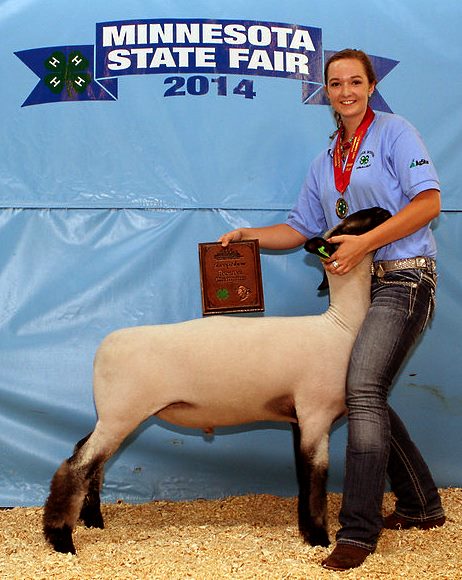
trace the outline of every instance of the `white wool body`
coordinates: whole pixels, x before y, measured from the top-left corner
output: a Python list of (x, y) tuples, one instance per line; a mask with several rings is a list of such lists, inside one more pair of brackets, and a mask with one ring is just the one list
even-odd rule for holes
[(353, 343), (370, 304), (370, 256), (345, 276), (329, 275), (330, 303), (328, 310), (321, 315), (290, 317), (250, 317), (216, 316), (174, 324), (125, 328), (110, 334), (102, 343), (95, 358), (94, 379), (94, 394), (98, 420), (94, 435), (111, 432), (110, 439), (122, 439), (151, 414), (177, 425), (208, 430), (217, 427), (260, 421), (300, 421), (308, 415), (320, 414), (319, 423), (326, 424), (344, 412), (345, 381), (348, 363)]

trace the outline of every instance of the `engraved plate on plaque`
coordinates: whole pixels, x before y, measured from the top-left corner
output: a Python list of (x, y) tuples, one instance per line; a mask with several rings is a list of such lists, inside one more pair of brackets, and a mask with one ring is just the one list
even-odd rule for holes
[(223, 247), (220, 242), (204, 243), (199, 243), (199, 254), (203, 315), (242, 312), (264, 312), (264, 301), (258, 240), (246, 240), (241, 242), (231, 242), (227, 247)]

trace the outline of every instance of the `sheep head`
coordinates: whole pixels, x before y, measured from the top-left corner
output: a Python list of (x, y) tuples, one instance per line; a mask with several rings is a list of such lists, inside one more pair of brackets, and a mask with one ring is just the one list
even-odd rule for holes
[[(324, 237), (314, 237), (310, 239), (305, 243), (304, 248), (307, 252), (317, 255), (322, 260), (329, 258), (335, 251), (338, 245), (327, 242), (327, 239), (336, 235), (360, 235), (376, 227), (391, 217), (391, 213), (387, 210), (379, 207), (373, 207), (358, 211), (348, 216), (337, 225), (324, 234)], [(321, 290), (328, 288), (327, 276), (324, 272), (324, 277), (322, 282), (318, 289)]]

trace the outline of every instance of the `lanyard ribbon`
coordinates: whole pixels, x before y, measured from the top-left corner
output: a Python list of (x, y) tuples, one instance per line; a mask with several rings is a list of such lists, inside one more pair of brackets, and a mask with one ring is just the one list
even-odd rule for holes
[(375, 115), (371, 108), (368, 106), (365, 114), (359, 126), (356, 130), (354, 136), (351, 146), (349, 150), (345, 168), (343, 168), (342, 149), (341, 144), (344, 134), (344, 127), (341, 127), (338, 134), (334, 151), (333, 161), (334, 171), (334, 177), (336, 189), (343, 195), (350, 182), (351, 174), (359, 149), (361, 143), (369, 127), (373, 120)]

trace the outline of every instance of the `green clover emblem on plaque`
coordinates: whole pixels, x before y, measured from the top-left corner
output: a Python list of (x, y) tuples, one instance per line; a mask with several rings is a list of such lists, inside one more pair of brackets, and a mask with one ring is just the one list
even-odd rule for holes
[(59, 51), (55, 51), (44, 63), (45, 67), (52, 72), (44, 77), (44, 82), (54, 94), (59, 94), (66, 88), (68, 97), (72, 97), (76, 93), (83, 93), (91, 82), (91, 76), (88, 71), (89, 65), (89, 61), (77, 50), (70, 53), (67, 59), (63, 52)]
[(223, 301), (228, 299), (229, 297), (229, 291), (225, 288), (221, 288), (216, 291), (216, 295), (218, 299)]

